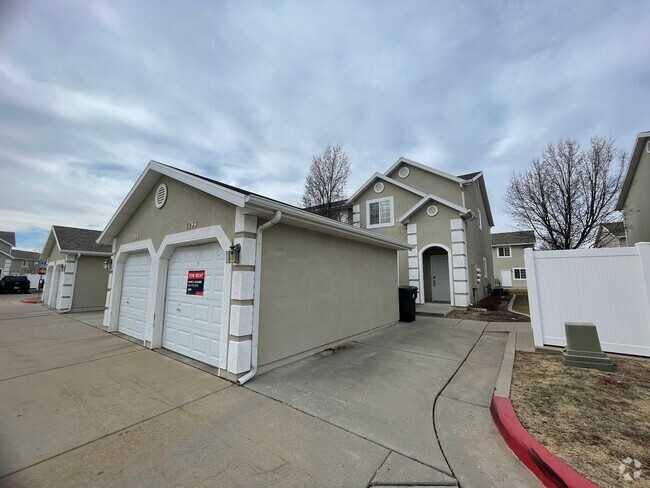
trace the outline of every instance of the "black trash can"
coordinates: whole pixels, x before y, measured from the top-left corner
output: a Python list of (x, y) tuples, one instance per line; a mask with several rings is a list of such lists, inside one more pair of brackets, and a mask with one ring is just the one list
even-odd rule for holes
[(399, 320), (403, 322), (411, 322), (415, 321), (416, 315), (416, 301), (418, 290), (418, 288), (414, 286), (399, 286)]

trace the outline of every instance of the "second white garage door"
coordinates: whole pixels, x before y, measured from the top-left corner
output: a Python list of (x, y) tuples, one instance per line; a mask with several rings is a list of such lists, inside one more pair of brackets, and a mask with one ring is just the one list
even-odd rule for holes
[(148, 305), (151, 269), (151, 259), (148, 252), (128, 254), (124, 265), (118, 324), (118, 331), (143, 341)]
[(177, 248), (170, 259), (168, 272), (163, 335), (163, 347), (214, 366), (219, 366), (219, 357), (221, 341), (221, 321), (225, 263), (225, 253), (217, 243)]

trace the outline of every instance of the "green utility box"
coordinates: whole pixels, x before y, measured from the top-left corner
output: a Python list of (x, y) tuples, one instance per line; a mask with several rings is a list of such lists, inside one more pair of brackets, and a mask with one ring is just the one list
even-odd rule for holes
[(567, 344), (563, 354), (563, 364), (569, 366), (587, 368), (592, 368), (610, 372), (614, 370), (614, 365), (608, 355), (603, 352), (600, 343), (597, 330), (595, 325), (590, 323), (566, 322), (565, 329)]

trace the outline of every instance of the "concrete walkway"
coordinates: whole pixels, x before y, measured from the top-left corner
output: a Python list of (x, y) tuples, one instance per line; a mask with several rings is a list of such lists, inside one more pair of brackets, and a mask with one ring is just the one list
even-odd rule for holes
[[(57, 315), (38, 305), (21, 304), (17, 296), (0, 296), (0, 487), (47, 486), (318, 486), (328, 487), (407, 486), (539, 486), (534, 477), (517, 460), (497, 434), (487, 412), (507, 335), (502, 329), (514, 326), (420, 316), (414, 324), (399, 324), (373, 333), (334, 351), (328, 351), (258, 376), (243, 388), (161, 354), (149, 350), (97, 328), (98, 314)], [(526, 344), (526, 325), (516, 324), (521, 330), (521, 344)]]

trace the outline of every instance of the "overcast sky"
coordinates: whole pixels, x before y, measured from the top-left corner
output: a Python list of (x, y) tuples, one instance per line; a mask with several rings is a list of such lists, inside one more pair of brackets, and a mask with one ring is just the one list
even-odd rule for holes
[(497, 231), (513, 230), (502, 209), (505, 186), (510, 173), (524, 169), (549, 142), (568, 136), (586, 143), (591, 135), (611, 136), (629, 153), (637, 133), (650, 129), (650, 8), (647, 2), (624, 1), (542, 2), (491, 1), (295, 2), (54, 1), (0, 0), (0, 230), (16, 230), (19, 248), (35, 248), (43, 244), (51, 224), (102, 229), (151, 158), (294, 204), (298, 203), (311, 158), (328, 144), (342, 144), (352, 163), (349, 195), (376, 171), (383, 172), (402, 155), (453, 174), (484, 170)]

